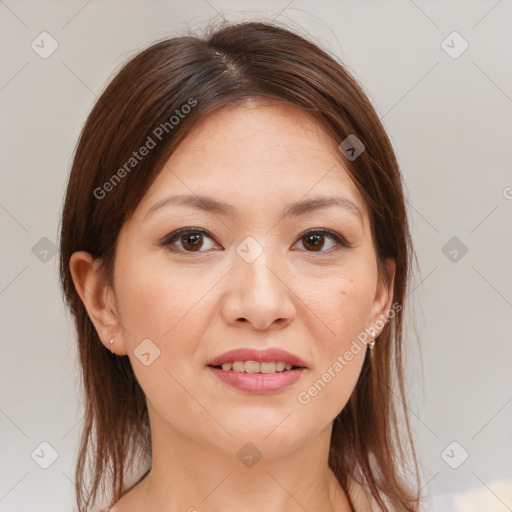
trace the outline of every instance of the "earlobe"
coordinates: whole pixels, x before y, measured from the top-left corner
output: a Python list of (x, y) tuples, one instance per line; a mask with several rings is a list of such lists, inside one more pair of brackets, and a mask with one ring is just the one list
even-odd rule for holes
[(126, 355), (125, 345), (120, 324), (118, 323), (113, 296), (113, 291), (106, 283), (100, 268), (100, 261), (94, 258), (88, 253), (84, 251), (79, 251), (72, 254), (70, 261), (70, 270), (76, 290), (82, 301), (102, 343), (110, 352), (111, 348), (110, 340), (115, 339), (114, 350), (117, 355)]

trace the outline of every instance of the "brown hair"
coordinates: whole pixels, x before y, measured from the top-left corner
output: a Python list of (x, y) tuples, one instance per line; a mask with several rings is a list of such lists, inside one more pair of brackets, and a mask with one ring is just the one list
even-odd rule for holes
[[(366, 148), (353, 162), (340, 152), (339, 156), (367, 202), (379, 266), (390, 256), (396, 263), (393, 298), (403, 308), (387, 323), (377, 341), (373, 358), (366, 357), (357, 385), (349, 401), (334, 421), (328, 462), (345, 491), (349, 476), (357, 474), (382, 510), (418, 511), (419, 497), (402, 478), (409, 473), (417, 485), (418, 475), (405, 404), (402, 361), (403, 309), (412, 251), (399, 167), (389, 139), (367, 96), (348, 71), (319, 47), (287, 29), (257, 21), (219, 26), (204, 37), (184, 36), (160, 41), (143, 50), (122, 67), (95, 104), (86, 122), (78, 142), (68, 184), (62, 218), (60, 246), (60, 271), (62, 288), (76, 325), (85, 397), (85, 416), (76, 471), (76, 494), (79, 511), (83, 512), (95, 503), (107, 480), (110, 503), (116, 503), (125, 492), (126, 471), (142, 456), (150, 454), (151, 442), (145, 396), (135, 377), (128, 357), (112, 357), (102, 344), (73, 283), (69, 265), (71, 254), (84, 249), (101, 262), (106, 280), (111, 284), (117, 236), (120, 230), (177, 146), (200, 119), (219, 109), (255, 98), (275, 99), (293, 106), (313, 117), (339, 145), (348, 135), (356, 135)], [(162, 136), (153, 149), (129, 172), (125, 164), (150, 137), (156, 141), (156, 132)], [(91, 458), (92, 487), (86, 485), (87, 461)], [(396, 406), (393, 394), (399, 395), (400, 405)]]

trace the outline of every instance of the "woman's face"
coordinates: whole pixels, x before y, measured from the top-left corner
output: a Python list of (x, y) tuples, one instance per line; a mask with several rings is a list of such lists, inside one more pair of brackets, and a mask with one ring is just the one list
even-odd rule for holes
[[(114, 271), (115, 314), (120, 328), (114, 335), (117, 355), (126, 354), (146, 395), (152, 428), (176, 431), (197, 442), (235, 455), (248, 440), (270, 458), (304, 444), (325, 429), (346, 404), (359, 376), (366, 349), (357, 339), (389, 306), (390, 298), (379, 278), (367, 211), (362, 198), (342, 164), (335, 145), (305, 114), (282, 104), (251, 101), (241, 106), (220, 110), (197, 126), (174, 153), (119, 234)], [(235, 371), (228, 365), (225, 370), (209, 366), (217, 357), (239, 348), (257, 352), (224, 357), (225, 362), (242, 359)], [(306, 368), (281, 372), (268, 359)], [(272, 354), (271, 349), (284, 350), (303, 363), (282, 354)], [(266, 364), (242, 363), (267, 359)], [(322, 206), (319, 197), (330, 203)]]

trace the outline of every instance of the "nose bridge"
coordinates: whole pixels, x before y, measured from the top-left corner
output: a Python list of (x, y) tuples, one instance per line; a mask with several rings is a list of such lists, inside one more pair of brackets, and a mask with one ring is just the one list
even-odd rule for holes
[[(235, 267), (239, 272), (241, 287), (247, 292), (253, 292), (255, 298), (261, 294), (268, 295), (267, 300), (271, 296), (275, 298), (282, 293), (280, 283), (275, 274), (279, 272), (284, 266), (277, 256), (277, 251), (273, 251), (268, 245), (264, 249), (260, 244), (256, 245), (254, 242), (248, 241), (244, 244), (241, 244), (237, 249), (237, 257), (235, 263)], [(248, 252), (244, 252), (248, 248)]]
[(234, 271), (232, 275), (235, 282), (232, 288), (232, 293), (228, 300), (228, 314), (231, 321), (242, 319), (249, 321), (260, 329), (267, 327), (278, 319), (280, 324), (291, 319), (294, 313), (294, 309), (289, 290), (285, 285), (286, 279), (285, 273), (286, 265), (279, 257), (279, 250), (269, 247), (265, 248), (254, 239), (247, 237), (236, 249), (233, 263)]

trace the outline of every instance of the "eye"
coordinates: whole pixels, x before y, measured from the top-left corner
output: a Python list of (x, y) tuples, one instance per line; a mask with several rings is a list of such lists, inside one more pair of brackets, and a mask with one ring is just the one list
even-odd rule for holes
[(169, 250), (179, 252), (205, 252), (204, 248), (206, 245), (206, 250), (211, 249), (211, 243), (209, 248), (208, 243), (204, 244), (206, 239), (213, 241), (212, 237), (205, 231), (201, 229), (186, 228), (182, 228), (166, 236), (160, 243), (160, 245), (168, 248)]
[[(342, 236), (332, 231), (325, 229), (317, 229), (315, 230), (311, 230), (301, 235), (299, 241), (303, 241), (302, 244), (308, 252), (326, 252), (333, 248), (340, 247), (350, 248), (350, 246)], [(331, 244), (325, 249), (323, 249), (326, 239), (331, 239)]]

